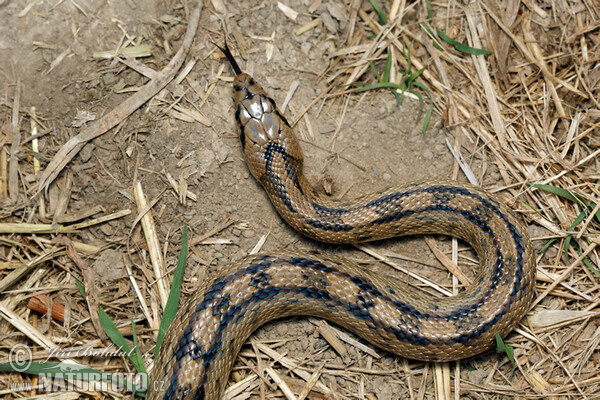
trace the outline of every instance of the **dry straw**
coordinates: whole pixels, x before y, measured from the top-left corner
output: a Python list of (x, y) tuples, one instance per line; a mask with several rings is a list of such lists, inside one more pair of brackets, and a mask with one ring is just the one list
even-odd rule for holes
[[(600, 241), (600, 137), (600, 4), (589, 0), (538, 2), (528, 0), (416, 1), (394, 0), (378, 13), (370, 2), (354, 0), (320, 6), (318, 1), (301, 9), (278, 2), (282, 24), (292, 24), (296, 36), (316, 31), (321, 39), (329, 38), (335, 19), (345, 18), (345, 32), (335, 32), (337, 39), (323, 77), (327, 88), (296, 114), (293, 124), (304, 120), (312, 133), (306, 111), (318, 105), (345, 113), (349, 103), (363, 94), (351, 92), (357, 80), (405, 88), (404, 95), (423, 100), (423, 122), (446, 133), (451, 150), (470, 179), (499, 194), (529, 225), (538, 254), (536, 305), (507, 342), (514, 350), (514, 366), (506, 356), (491, 355), (474, 361), (476, 372), (470, 371), (471, 363), (429, 364), (391, 358), (323, 322), (310, 320), (321, 336), (340, 356), (344, 365), (319, 358), (321, 350), (298, 355), (277, 350), (287, 341), (260, 342), (256, 340), (242, 351), (225, 399), (247, 399), (250, 393), (287, 399), (378, 398), (364, 383), (379, 378), (403, 383), (404, 391), (391, 397), (412, 399), (507, 398), (598, 399), (600, 391), (600, 274), (598, 248)], [(0, 224), (0, 320), (0, 363), (7, 362), (10, 348), (21, 342), (31, 343), (36, 360), (61, 343), (102, 347), (103, 324), (95, 310), (102, 307), (131, 342), (131, 317), (145, 350), (152, 347), (167, 298), (176, 246), (156, 225), (155, 215), (163, 212), (145, 199), (148, 189), (136, 179), (139, 170), (164, 177), (165, 189), (185, 207), (187, 199), (194, 202), (203, 195), (189, 191), (185, 173), (176, 179), (164, 168), (159, 172), (136, 165), (132, 187), (117, 192), (137, 204), (137, 215), (130, 231), (115, 232), (115, 245), (100, 247), (85, 243), (86, 230), (128, 216), (128, 208), (109, 215), (99, 208), (73, 215), (67, 213), (74, 188), (68, 165), (85, 144), (116, 127), (117, 133), (131, 114), (147, 104), (178, 120), (210, 126), (214, 124), (199, 109), (212, 103), (213, 91), (223, 78), (222, 64), (209, 77), (211, 47), (204, 34), (221, 32), (220, 22), (204, 13), (202, 34), (195, 35), (200, 44), (181, 72), (199, 24), (201, 8), (186, 4), (187, 27), (176, 17), (162, 16), (175, 27), (168, 35), (184, 35), (180, 48), (161, 72), (135, 59), (155, 51), (122, 27), (124, 38), (114, 50), (98, 49), (93, 55), (135, 71), (150, 80), (119, 106), (45, 154), (39, 152), (37, 140), (50, 132), (39, 110), (22, 108), (23, 86), (18, 75), (4, 90), (6, 101), (0, 101), (5, 123), (0, 126), (0, 197), (3, 203)], [(123, 285), (99, 294), (89, 256), (128, 243), (119, 256), (128, 268)], [(198, 246), (233, 242), (211, 237), (233, 226), (244, 230), (243, 224), (228, 219), (192, 240), (191, 253), (200, 264), (206, 263)], [(277, 37), (232, 32), (243, 58), (259, 49), (276, 47)], [(439, 249), (435, 239), (426, 238), (434, 254), (455, 277), (455, 289), (469, 282), (458, 264), (458, 244), (449, 255)], [(83, 360), (95, 368), (108, 371), (131, 369), (130, 360), (124, 356), (96, 366), (93, 358)], [(362, 254), (402, 270), (392, 258), (405, 258), (388, 252), (384, 255), (369, 246), (359, 246)], [(10, 396), (9, 383), (36, 381), (25, 375), (1, 373), (0, 396)], [(235, 23), (227, 2), (212, 0), (211, 12)], [(446, 296), (454, 291), (408, 270), (421, 284)], [(60, 67), (72, 50), (59, 50), (46, 74)], [(201, 85), (188, 72), (202, 65), (209, 80)], [(192, 91), (202, 100), (195, 110), (181, 102)], [(292, 109), (297, 82), (291, 82), (286, 103)], [(21, 10), (20, 18), (36, 9), (36, 1)], [(290, 19), (308, 15), (311, 21), (301, 24)], [(54, 296), (53, 286), (63, 288), (62, 296)], [(41, 48), (57, 50), (55, 45), (36, 43)], [(169, 39), (161, 44), (170, 55)], [(84, 16), (90, 12), (73, 2)], [(255, 247), (263, 247), (266, 234)], [(49, 160), (39, 174), (40, 163)], [(99, 391), (107, 399), (113, 393)], [(86, 290), (85, 302), (78, 292)]]

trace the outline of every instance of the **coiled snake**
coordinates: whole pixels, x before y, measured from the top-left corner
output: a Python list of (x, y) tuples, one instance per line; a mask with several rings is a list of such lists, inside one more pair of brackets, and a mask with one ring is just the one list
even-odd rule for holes
[(423, 293), (418, 293), (357, 266), (351, 261), (311, 251), (289, 252), (250, 256), (220, 270), (218, 274), (205, 280), (197, 291), (178, 312), (168, 331), (151, 375), (148, 399), (220, 399), (235, 359), (243, 344), (254, 330), (270, 320), (291, 315), (310, 315), (325, 318), (347, 328), (371, 343), (404, 357), (430, 361), (448, 361), (473, 356), (493, 346), (496, 331), (502, 336), (508, 334), (526, 313), (534, 295), (535, 262), (529, 239), (523, 226), (510, 210), (479, 188), (447, 181), (414, 182), (390, 188), (349, 201), (332, 200), (317, 193), (303, 175), (303, 154), (291, 127), (274, 103), (252, 77), (242, 73), (226, 46), (224, 51), (236, 74), (233, 85), (235, 115), (246, 160), (252, 175), (261, 183), (280, 215), (294, 228), (312, 238), (331, 243), (361, 242), (405, 235), (441, 233), (462, 238), (474, 248), (480, 260), (480, 270), (473, 285), (454, 297), (441, 300)]

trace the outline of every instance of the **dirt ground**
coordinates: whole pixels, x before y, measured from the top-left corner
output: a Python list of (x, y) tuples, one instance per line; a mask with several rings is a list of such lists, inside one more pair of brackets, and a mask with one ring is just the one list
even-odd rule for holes
[[(321, 245), (296, 233), (277, 215), (260, 185), (251, 177), (243, 159), (232, 113), (230, 70), (211, 43), (222, 43), (222, 24), (245, 39), (247, 52), (239, 61), (281, 106), (293, 81), (300, 83), (285, 111), (290, 121), (328, 86), (319, 76), (330, 64), (323, 54), (334, 52), (345, 29), (345, 21), (331, 18), (335, 33), (321, 28), (297, 36), (294, 31), (313, 17), (308, 13), (311, 1), (293, 0), (285, 3), (300, 13), (294, 24), (271, 2), (226, 2), (227, 16), (205, 6), (189, 59), (197, 62), (181, 84), (171, 84), (117, 127), (86, 145), (46, 193), (47, 218), (33, 221), (27, 211), (20, 214), (22, 222), (51, 222), (62, 190), (71, 184), (67, 215), (77, 215), (96, 208), (103, 214), (129, 209), (131, 214), (81, 231), (71, 239), (102, 247), (101, 252), (86, 259), (95, 270), (101, 303), (115, 322), (144, 318), (128, 287), (124, 257), (128, 235), (135, 250), (145, 246), (139, 223), (130, 233), (137, 214), (132, 188), (137, 178), (149, 201), (157, 198), (153, 213), (169, 273), (175, 264), (184, 225), (190, 226), (192, 247), (184, 284), (184, 296), (192, 292), (204, 275), (248, 254), (265, 235), (262, 250), (317, 248), (348, 256), (376, 270), (403, 279), (407, 278), (352, 246)], [(125, 41), (152, 46), (151, 56), (137, 59), (153, 70), (161, 70), (179, 46), (187, 17), (181, 2), (113, 1), (7, 1), (0, 2), (0, 124), (9, 129), (14, 91), (20, 85), (21, 120), (29, 122), (26, 112), (34, 106), (41, 127), (40, 152), (43, 167), (63, 144), (93, 120), (102, 117), (149, 80), (115, 59), (94, 58), (94, 52), (113, 50)], [(390, 92), (381, 91), (361, 96), (346, 98), (316, 103), (295, 128), (303, 141), (307, 177), (320, 189), (336, 197), (350, 198), (395, 184), (418, 179), (453, 178), (464, 181), (446, 145), (447, 134), (438, 122), (440, 115), (435, 112), (428, 130), (422, 133), (418, 101), (408, 98), (399, 108)], [(303, 317), (272, 323), (255, 333), (254, 339), (274, 344), (277, 350), (310, 365), (326, 364), (320, 381), (344, 398), (391, 399), (406, 398), (409, 386), (427, 399), (436, 397), (431, 370), (427, 376), (425, 364), (403, 360), (378, 349), (379, 359), (348, 345), (349, 358), (339, 357), (318, 332), (318, 322)], [(450, 274), (440, 266), (422, 237), (376, 242), (375, 250), (387, 256), (401, 255), (416, 261), (396, 260), (401, 265), (443, 285), (451, 285)], [(488, 353), (464, 363), (463, 379), (480, 383), (487, 377), (479, 372), (507, 364), (505, 357)], [(486, 187), (495, 188), (500, 177), (496, 169), (477, 157), (466, 159)], [(72, 302), (73, 307), (81, 306), (73, 279), (62, 287), (45, 291), (56, 302)], [(70, 328), (46, 328), (73, 341), (90, 339), (89, 331), (74, 323)], [(24, 146), (20, 185), (31, 186), (36, 179), (30, 164), (31, 155)], [(166, 179), (167, 172), (197, 198), (181, 201)], [(183, 121), (176, 106), (202, 113), (211, 124)], [(136, 252), (132, 257), (135, 276), (150, 268), (144, 252)], [(154, 338), (141, 321), (141, 350), (151, 355)], [(245, 373), (256, 364), (251, 357), (244, 357), (235, 370)], [(443, 237), (435, 238), (443, 252), (450, 252), (451, 241)], [(219, 226), (227, 226), (201, 243), (193, 241)], [(470, 252), (461, 251), (461, 263), (472, 266)], [(279, 398), (276, 388), (267, 390), (267, 398)], [(348, 372), (352, 366), (375, 372)], [(117, 289), (123, 301), (113, 303)], [(28, 137), (28, 126), (21, 126), (24, 138)], [(268, 46), (273, 45), (272, 57), (267, 58)], [(317, 10), (328, 13), (325, 2)], [(54, 283), (53, 273), (49, 271), (47, 277)], [(216, 75), (225, 66), (219, 80)]]

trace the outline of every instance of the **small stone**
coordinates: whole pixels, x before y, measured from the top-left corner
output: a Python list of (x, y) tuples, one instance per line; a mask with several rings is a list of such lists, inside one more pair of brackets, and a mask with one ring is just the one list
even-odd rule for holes
[(102, 76), (103, 81), (105, 85), (109, 86), (113, 85), (116, 81), (117, 80), (115, 75), (112, 73), (107, 73)]
[(115, 234), (115, 230), (110, 224), (104, 223), (106, 224), (101, 224), (99, 229), (107, 236), (112, 236)]

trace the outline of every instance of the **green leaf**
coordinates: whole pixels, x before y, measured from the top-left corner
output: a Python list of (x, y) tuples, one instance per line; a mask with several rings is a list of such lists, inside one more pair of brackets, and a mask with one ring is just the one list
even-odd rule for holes
[(425, 2), (427, 10), (427, 19), (430, 21), (432, 18), (432, 8), (429, 0), (425, 0)]
[[(573, 231), (576, 227), (586, 216), (586, 210), (583, 210), (576, 218), (570, 226), (568, 231)], [(569, 256), (568, 252), (571, 242), (572, 238), (572, 234), (568, 234), (565, 239), (564, 250), (567, 261), (569, 260)]]
[(491, 54), (492, 52), (488, 50), (471, 47), (455, 40), (446, 35), (445, 33), (438, 29), (436, 29), (437, 35), (445, 42), (453, 46), (457, 50), (464, 53), (477, 55), (486, 54)]
[(436, 29), (436, 32), (438, 36), (439, 37), (445, 42), (453, 46), (460, 44), (462, 44), (461, 43), (451, 38), (445, 34), (445, 33), (438, 29)]
[(475, 55), (484, 55), (491, 54), (493, 53), (489, 50), (476, 48), (460, 43), (454, 46), (456, 50), (457, 50), (463, 53)]
[(386, 25), (387, 24), (387, 20), (385, 16), (385, 14), (382, 9), (378, 4), (376, 4), (374, 0), (369, 0), (369, 1), (378, 15), (380, 24), (382, 25)]
[[(581, 211), (579, 214), (569, 227), (569, 231), (573, 231), (576, 227), (586, 216), (586, 210)], [(570, 234), (566, 236), (564, 248), (565, 254), (566, 259), (569, 260), (568, 250), (572, 239), (572, 235)]]
[(540, 254), (544, 253), (547, 248), (559, 239), (560, 238), (552, 238), (548, 240), (538, 252), (538, 254)]
[(411, 89), (408, 91), (417, 97), (419, 101), (419, 105), (421, 109), (422, 108), (424, 104), (424, 100), (422, 95), (416, 91)]
[[(597, 211), (596, 212), (595, 216), (597, 221), (600, 222), (600, 209)], [(589, 205), (589, 208), (593, 210), (596, 206), (596, 205), (597, 204), (593, 203)]]
[(75, 279), (76, 284), (82, 297), (85, 298), (85, 288), (84, 286), (79, 280)]
[(388, 82), (380, 82), (372, 84), (367, 84), (362, 87), (350, 90), (350, 92), (355, 93), (356, 93), (384, 88), (390, 88), (402, 90), (403, 88), (401, 84), (399, 84)]
[(581, 203), (588, 207), (588, 205), (584, 198), (580, 196), (571, 194), (568, 190), (558, 187), (550, 185), (540, 184), (532, 184), (530, 185), (537, 188), (554, 194), (577, 203)]
[(402, 97), (398, 92), (394, 90), (392, 93), (395, 96), (396, 100), (396, 107), (400, 107), (402, 104)]
[(545, 220), (549, 223), (557, 225), (560, 222), (554, 221), (552, 221), (544, 216), (542, 213), (532, 206), (524, 199), (521, 197), (518, 198), (525, 204), (533, 211), (539, 216)]
[(427, 95), (430, 96), (430, 92), (427, 86), (426, 86), (420, 82), (412, 82), (412, 86), (418, 87), (420, 89), (426, 92)]
[(433, 109), (433, 104), (431, 101), (430, 104), (428, 111), (426, 112), (422, 127), (422, 132), (425, 133), (427, 129), (430, 122), (431, 117)]
[(369, 66), (373, 73), (375, 75), (378, 82), (381, 82), (382, 80), (381, 76), (377, 70), (374, 64), (370, 61), (369, 62)]
[[(140, 372), (147, 373), (143, 360), (141, 352), (139, 348), (139, 343), (136, 332), (133, 317), (131, 317), (132, 334), (133, 338), (134, 349), (135, 353), (135, 357), (142, 366), (143, 367), (143, 371), (138, 371)], [(136, 392), (135, 387), (133, 391), (133, 396), (135, 396)]]
[(131, 319), (132, 333), (135, 355), (135, 359), (136, 357), (137, 361), (134, 365), (141, 365), (142, 370), (138, 369), (138, 372), (147, 372), (144, 365), (143, 358), (141, 352), (139, 348), (139, 343), (135, 328), (135, 324), (132, 316)]
[[(599, 277), (600, 277), (600, 272), (588, 258), (587, 257), (582, 260), (582, 261), (590, 270), (593, 273)], [(573, 246), (578, 254), (581, 255), (582, 251), (580, 247), (577, 243), (578, 242), (573, 242)], [(566, 238), (570, 239), (570, 235)]]
[(513, 367), (512, 369), (513, 373), (516, 366), (516, 365), (514, 357), (514, 349), (509, 345), (500, 337), (499, 333), (495, 330), (495, 334), (497, 347), (496, 349), (498, 354), (502, 354), (502, 353), (506, 354), (510, 361)]
[(599, 278), (600, 278), (600, 272), (588, 258), (587, 257), (582, 260), (584, 263), (590, 270), (593, 273)]
[(167, 330), (174, 318), (176, 314), (179, 302), (181, 292), (181, 288), (186, 264), (188, 248), (188, 227), (184, 225), (181, 248), (170, 291), (161, 322), (157, 338), (154, 358), (156, 359), (159, 350)]
[(106, 334), (117, 347), (126, 354), (138, 372), (147, 372), (141, 358), (137, 358), (135, 353), (131, 351), (128, 343), (110, 318), (100, 306), (98, 309), (98, 315), (101, 326)]
[(391, 53), (388, 53), (388, 58), (387, 56), (386, 63), (384, 73), (382, 80), (384, 82), (390, 82), (391, 71), (392, 61)]
[[(407, 80), (407, 84), (410, 86), (412, 84), (414, 84), (416, 87), (419, 83), (414, 81), (422, 74), (425, 69), (426, 68), (423, 68), (411, 74)], [(420, 84), (420, 86), (417, 86), (424, 90), (428, 90), (423, 84)]]
[(430, 23), (425, 23), (421, 25), (423, 26), (423, 27), (430, 36), (431, 38), (435, 38), (435, 36), (433, 32), (432, 27), (428, 24)]

